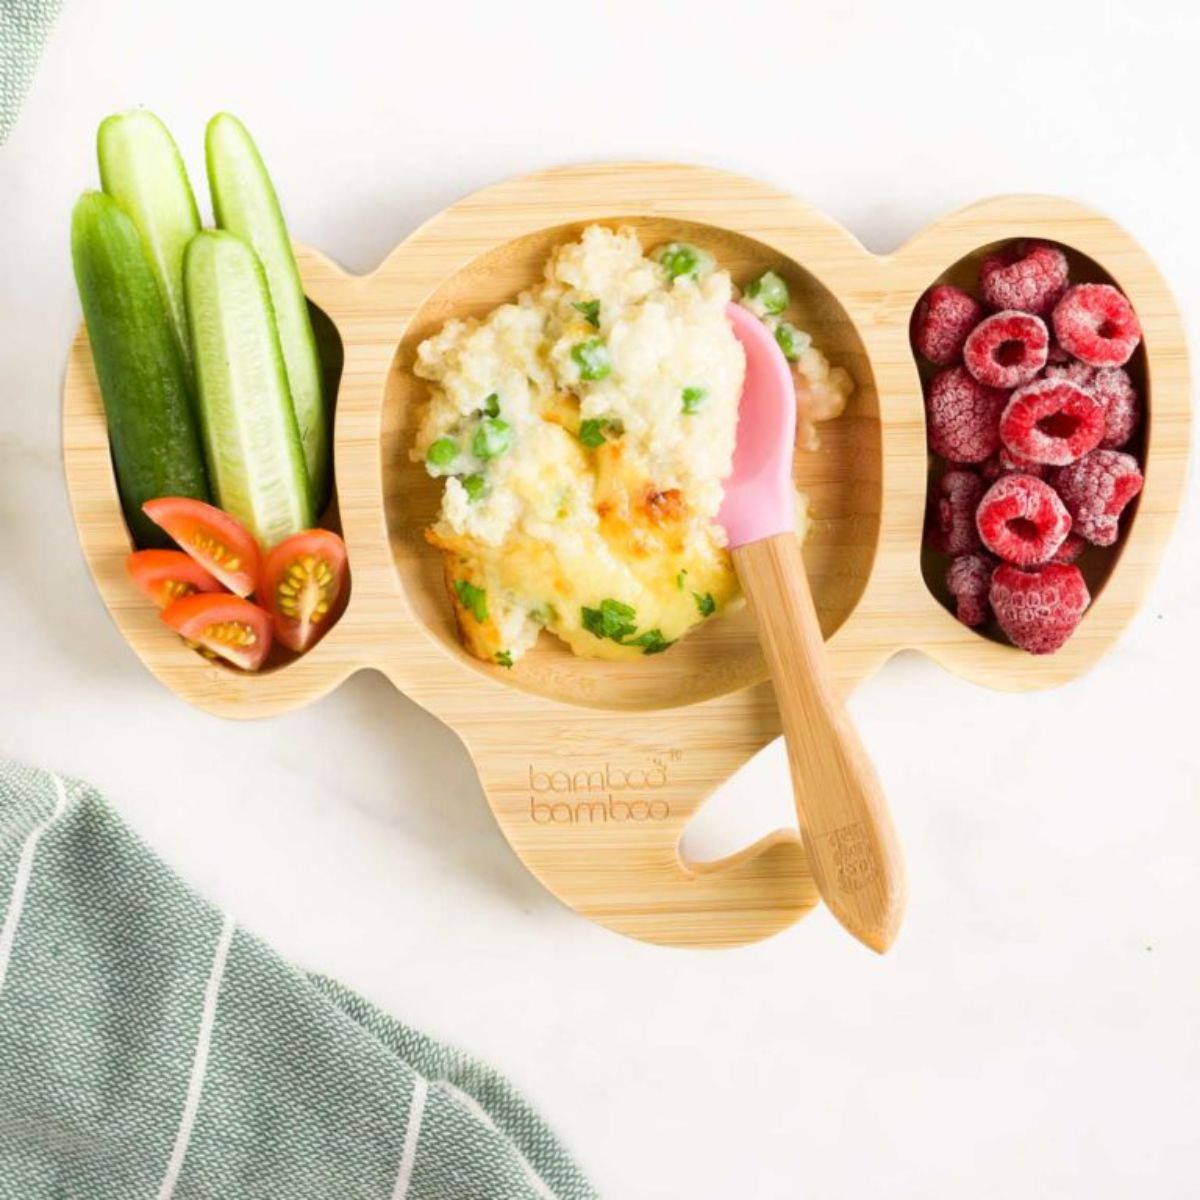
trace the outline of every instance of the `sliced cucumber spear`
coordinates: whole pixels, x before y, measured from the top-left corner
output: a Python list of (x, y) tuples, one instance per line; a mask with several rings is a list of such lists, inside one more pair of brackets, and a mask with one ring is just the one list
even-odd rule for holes
[(171, 541), (141, 512), (144, 501), (164, 496), (181, 496), (207, 500), (209, 495), (200, 443), (183, 364), (167, 309), (138, 230), (116, 201), (101, 193), (89, 192), (80, 197), (72, 214), (71, 237), (72, 259), (106, 415), (115, 470), (128, 525), (139, 547), (169, 545)]
[(183, 258), (188, 243), (201, 227), (196, 203), (179, 150), (167, 129), (155, 115), (143, 110), (135, 110), (107, 117), (99, 127), (96, 143), (103, 191), (115, 201), (136, 225), (166, 303), (186, 372), (191, 373), (190, 351), (183, 293)]
[(326, 500), (329, 478), (330, 415), (324, 389), (322, 368), (305, 297), (278, 199), (257, 149), (245, 127), (233, 116), (222, 112), (211, 119), (206, 132), (206, 163), (217, 225), (247, 241), (263, 263), (309, 475), (314, 510), (321, 511)]
[(314, 526), (314, 513), (305, 461), (264, 271), (254, 250), (243, 239), (223, 231), (203, 231), (194, 237), (185, 254), (185, 292), (198, 392), (200, 419), (211, 481), (218, 506), (243, 523), (267, 550), (286, 537)]

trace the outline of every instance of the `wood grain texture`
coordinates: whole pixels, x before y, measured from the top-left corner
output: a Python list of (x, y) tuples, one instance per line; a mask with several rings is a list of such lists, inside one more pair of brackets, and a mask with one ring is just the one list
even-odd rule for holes
[(789, 533), (772, 536), (734, 548), (731, 556), (755, 621), (779, 708), (802, 839), (821, 899), (846, 929), (880, 954), (892, 946), (903, 916), (907, 896), (903, 858), (878, 777), (832, 683), (821, 633), (796, 536)]
[[(841, 227), (782, 191), (728, 173), (667, 163), (567, 167), (507, 181), (464, 198), (415, 231), (369, 276), (351, 276), (311, 249), (297, 248), (306, 291), (340, 331), (345, 357), (334, 435), (338, 509), (350, 556), (353, 594), (341, 623), (309, 655), (261, 675), (240, 675), (195, 655), (167, 630), (124, 574), (128, 540), (117, 499), (100, 399), (83, 330), (71, 347), (64, 392), (64, 459), (81, 544), (102, 596), (134, 650), (167, 688), (207, 711), (229, 717), (266, 717), (310, 702), (359, 669), (374, 668), (457, 731), (472, 756), (495, 816), (514, 849), (551, 891), (586, 916), (624, 934), (669, 944), (732, 945), (768, 936), (802, 917), (817, 901), (810, 866), (795, 831), (781, 830), (717, 864), (684, 861), (681, 834), (702, 801), (779, 732), (779, 718), (749, 614), (712, 622), (667, 654), (634, 665), (585, 662), (547, 644), (510, 672), (473, 661), (457, 645), (436, 562), (419, 535), (433, 508), (433, 489), (408, 459), (406, 439), (423, 392), (407, 369), (417, 340), (448, 316), (481, 312), (539, 279), (546, 252), (592, 221), (636, 224), (648, 239), (686, 234), (711, 246), (739, 280), (769, 264), (784, 274), (817, 341), (857, 379), (848, 414), (823, 429), (823, 450), (797, 456), (797, 481), (810, 494), (814, 522), (803, 552), (837, 687), (844, 694), (901, 649), (918, 649), (973, 683), (1015, 690), (1052, 686), (1077, 677), (1110, 648), (1133, 616), (1153, 576), (1180, 501), (1189, 441), (1190, 399), (1186, 345), (1178, 313), (1164, 281), (1138, 244), (1112, 222), (1075, 202), (1021, 195), (984, 202), (943, 219), (887, 258), (874, 257)], [(947, 269), (997, 240), (1031, 235), (1057, 240), (1104, 268), (1131, 298), (1144, 325), (1149, 403), (1146, 486), (1116, 562), (1077, 634), (1059, 655), (1037, 659), (964, 628), (937, 602), (921, 576), (927, 462), (920, 378), (908, 345), (909, 314), (924, 288)]]

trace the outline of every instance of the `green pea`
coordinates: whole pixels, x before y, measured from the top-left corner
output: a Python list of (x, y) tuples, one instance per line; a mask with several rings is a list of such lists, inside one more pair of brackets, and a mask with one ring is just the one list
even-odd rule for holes
[(789, 362), (798, 360), (811, 343), (811, 337), (788, 322), (780, 322), (775, 331), (775, 340)]
[(462, 485), (467, 494), (469, 501), (473, 503), (481, 499), (486, 492), (486, 483), (483, 475), (473, 474), (462, 478)]
[(605, 342), (600, 338), (594, 338), (576, 344), (571, 351), (571, 357), (579, 368), (581, 379), (585, 381), (596, 381), (606, 378), (611, 372), (611, 358)]
[(590, 448), (596, 448), (606, 442), (605, 427), (606, 423), (604, 419), (586, 419), (581, 422), (578, 436), (581, 443)]
[(708, 393), (706, 388), (698, 386), (690, 386), (683, 389), (682, 394), (682, 411), (689, 415), (696, 413), (707, 399)]
[(511, 428), (503, 419), (488, 417), (481, 421), (472, 441), (472, 452), (478, 459), (489, 460), (507, 451), (511, 443)]
[(773, 271), (768, 271), (746, 285), (744, 296), (751, 303), (747, 306), (761, 316), (778, 315), (787, 309), (790, 299), (787, 284), (780, 275)]
[(670, 279), (689, 278), (696, 279), (712, 270), (714, 263), (711, 255), (695, 246), (682, 242), (670, 242), (658, 248), (654, 256)]
[(458, 455), (458, 447), (455, 440), (443, 437), (436, 440), (428, 447), (426, 456), (427, 464), (438, 467), (445, 467), (451, 464)]

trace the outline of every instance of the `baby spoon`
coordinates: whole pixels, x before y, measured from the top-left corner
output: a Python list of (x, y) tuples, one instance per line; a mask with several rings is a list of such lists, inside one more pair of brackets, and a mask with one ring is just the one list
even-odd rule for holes
[(903, 917), (906, 889), (902, 856), (877, 776), (842, 705), (832, 681), (821, 632), (795, 532), (795, 497), (792, 474), (796, 419), (795, 392), (790, 369), (770, 330), (745, 308), (732, 304), (727, 313), (746, 356), (746, 377), (741, 400), (732, 475), (727, 481), (719, 520), (726, 531), (735, 569), (752, 611), (776, 693), (786, 744), (800, 829), (821, 897), (840, 923), (863, 943), (881, 953), (889, 949)]

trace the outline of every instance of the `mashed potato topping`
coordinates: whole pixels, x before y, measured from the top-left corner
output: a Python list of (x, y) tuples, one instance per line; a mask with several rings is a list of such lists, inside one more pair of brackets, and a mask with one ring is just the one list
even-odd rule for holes
[(745, 357), (724, 313), (734, 293), (729, 275), (690, 247), (668, 246), (654, 259), (645, 256), (634, 232), (594, 226), (550, 257), (544, 282), (480, 320), (452, 320), (418, 348), (415, 372), (432, 386), (412, 453), (444, 484), (440, 516), (426, 535), (444, 553), (447, 579), (466, 646), (479, 658), (511, 666), (547, 627), (581, 656), (619, 658), (661, 652), (698, 623), (720, 612), (740, 595), (717, 516), (732, 461)]

